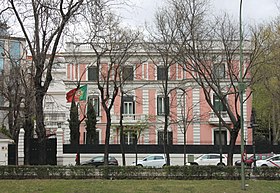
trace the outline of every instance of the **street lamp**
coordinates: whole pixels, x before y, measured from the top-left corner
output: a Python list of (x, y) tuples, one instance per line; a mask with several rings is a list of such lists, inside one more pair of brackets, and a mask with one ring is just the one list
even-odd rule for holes
[[(239, 15), (240, 33), (240, 64), (239, 73), (240, 77), (238, 87), (239, 87), (240, 107), (240, 121), (241, 139), (241, 157), (243, 158), (244, 152), (244, 128), (243, 111), (243, 95), (245, 88), (245, 86), (243, 82), (243, 72), (242, 74), (243, 68), (243, 40), (242, 21), (242, 16), (241, 18), (242, 10), (242, 0), (240, 0), (240, 11)], [(244, 160), (245, 159), (241, 159), (241, 189), (244, 190), (245, 190), (245, 173), (244, 164)]]

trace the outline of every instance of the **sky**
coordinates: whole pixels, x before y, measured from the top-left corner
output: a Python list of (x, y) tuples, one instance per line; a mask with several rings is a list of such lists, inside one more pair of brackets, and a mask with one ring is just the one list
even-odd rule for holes
[[(280, 15), (280, 9), (277, 8), (277, 3), (280, 7), (280, 0), (243, 0), (243, 4), (242, 9), (243, 20), (249, 23), (261, 23), (269, 20), (279, 15)], [(133, 5), (130, 9), (122, 10), (121, 14), (123, 18), (125, 23), (131, 26), (143, 26), (147, 22), (151, 24), (153, 20), (154, 14), (159, 7), (164, 5), (164, 0), (130, 0)], [(227, 12), (238, 20), (239, 20), (239, 6), (240, 0), (210, 0), (210, 4), (212, 5), (213, 12), (218, 14), (223, 12)]]

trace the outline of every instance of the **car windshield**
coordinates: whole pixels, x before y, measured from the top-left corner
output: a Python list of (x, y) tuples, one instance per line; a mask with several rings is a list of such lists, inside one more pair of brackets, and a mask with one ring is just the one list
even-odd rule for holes
[(200, 157), (205, 156), (203, 154), (199, 156), (198, 155), (197, 159), (202, 158)]
[(95, 162), (99, 162), (103, 161), (103, 156), (99, 156), (101, 157), (97, 157), (93, 158), (94, 163)]
[(144, 159), (146, 160), (154, 160), (154, 156), (149, 156)]

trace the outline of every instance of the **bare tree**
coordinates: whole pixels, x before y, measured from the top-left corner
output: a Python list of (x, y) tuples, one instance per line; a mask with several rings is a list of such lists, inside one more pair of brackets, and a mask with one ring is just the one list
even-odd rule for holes
[[(183, 143), (184, 147), (183, 150), (184, 154), (184, 158), (183, 162), (185, 166), (186, 164), (186, 154), (187, 136), (187, 131), (189, 127), (195, 120), (199, 120), (200, 117), (195, 117), (198, 115), (192, 115), (193, 110), (194, 112), (194, 107), (200, 105), (200, 103), (194, 104), (188, 104), (187, 102), (190, 97), (188, 94), (189, 91), (191, 91), (191, 88), (186, 89), (184, 88), (179, 88), (178, 90), (180, 90), (182, 92), (180, 96), (178, 98), (178, 108), (182, 109), (181, 110), (181, 116), (178, 116), (176, 120), (173, 120), (173, 124), (174, 123), (178, 124), (178, 126), (183, 135)], [(179, 95), (179, 91), (178, 92)]]
[(28, 165), (29, 163), (30, 141), (33, 137), (34, 129), (33, 131), (34, 125), (33, 121), (34, 115), (34, 102), (33, 71), (33, 65), (26, 60), (26, 53), (25, 40), (24, 38), (14, 37), (7, 31), (8, 27), (7, 24), (0, 24), (5, 29), (1, 29), (2, 39), (0, 47), (1, 53), (1, 58), (6, 60), (5, 61), (3, 68), (1, 72), (1, 96), (4, 97), (4, 101), (8, 106), (5, 105), (0, 108), (9, 111), (3, 121), (7, 118), (9, 131), (11, 137), (17, 145), (18, 140), (18, 136), (20, 128), (23, 127), (25, 132), (25, 158), (24, 163)]
[(101, 103), (107, 119), (106, 126), (105, 143), (104, 164), (108, 166), (108, 159), (111, 125), (111, 110), (114, 104), (116, 98), (120, 90), (120, 85), (123, 84), (119, 75), (122, 67), (135, 52), (136, 41), (138, 41), (139, 33), (125, 28), (121, 28), (118, 17), (111, 12), (110, 7), (107, 6), (106, 2), (99, 2), (99, 5), (92, 1), (92, 4), (88, 6), (86, 11), (87, 13), (88, 30), (85, 35), (86, 39), (84, 42), (90, 45), (94, 52), (95, 56), (93, 63), (97, 66), (98, 72), (97, 86), (100, 93)]
[(163, 105), (162, 112), (157, 112), (158, 114), (164, 117), (163, 124), (163, 140), (164, 152), (166, 156), (167, 165), (170, 165), (169, 145), (168, 138), (168, 128), (171, 123), (170, 121), (172, 118), (172, 114), (170, 111), (170, 104), (173, 99), (171, 99), (172, 92), (176, 93), (176, 89), (179, 85), (176, 79), (176, 74), (174, 70), (176, 67), (178, 61), (178, 57), (174, 54), (177, 48), (174, 45), (178, 38), (179, 32), (177, 28), (177, 21), (173, 19), (173, 14), (169, 8), (162, 8), (156, 13), (155, 22), (155, 26), (156, 26), (154, 30), (149, 30), (149, 37), (146, 43), (146, 52), (150, 59), (153, 63), (157, 69), (157, 79), (160, 83), (160, 93), (162, 102), (158, 101), (158, 106)]
[(35, 67), (35, 75), (34, 79), (36, 107), (36, 133), (39, 139), (40, 159), (39, 164), (46, 164), (46, 153), (45, 149), (46, 145), (46, 133), (44, 124), (43, 107), (43, 103), (44, 97), (49, 87), (49, 85), (52, 79), (52, 73), (51, 73), (54, 60), (63, 31), (69, 22), (79, 10), (84, 0), (70, 1), (39, 1), (7, 0), (11, 8), (10, 9), (15, 16), (20, 26), (21, 31), (26, 39), (28, 47), (32, 57), (32, 61)]
[[(192, 77), (192, 78), (203, 91), (207, 103), (214, 113), (221, 121), (222, 126), (226, 128), (230, 132), (230, 137), (228, 159), (228, 164), (232, 166), (232, 160), (236, 141), (240, 129), (240, 125), (239, 100), (239, 91), (238, 82), (241, 81), (238, 77), (240, 69), (238, 68), (239, 58), (239, 31), (236, 23), (232, 22), (227, 15), (210, 20), (206, 20), (207, 10), (207, 1), (203, 0), (195, 0), (179, 1), (171, 0), (171, 7), (173, 11), (173, 17), (177, 22), (177, 28), (180, 32), (177, 44), (177, 52), (173, 53), (178, 56), (185, 69)], [(243, 75), (242, 80), (247, 86), (251, 83), (249, 73), (254, 63), (254, 56), (259, 53), (259, 44), (255, 44), (251, 47), (248, 46), (250, 42), (247, 42), (245, 52), (248, 59), (245, 64), (242, 64)], [(227, 123), (219, 111), (215, 106), (212, 95), (215, 95), (216, 100), (230, 119), (231, 123)], [(244, 102), (249, 98), (250, 94), (246, 96)]]

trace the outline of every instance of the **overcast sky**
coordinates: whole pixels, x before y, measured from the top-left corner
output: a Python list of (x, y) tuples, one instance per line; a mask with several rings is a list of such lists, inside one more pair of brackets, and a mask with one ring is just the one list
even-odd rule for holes
[[(270, 20), (271, 18), (275, 17), (280, 14), (280, 12), (277, 8), (277, 4), (280, 5), (280, 0), (243, 0), (243, 18), (246, 22), (255, 23), (259, 23)], [(164, 0), (130, 0), (135, 5), (130, 9), (122, 10), (122, 16), (127, 24), (134, 26), (144, 25), (145, 21), (151, 23), (153, 20), (154, 14), (159, 6), (161, 6), (164, 4)], [(223, 12), (227, 12), (238, 20), (239, 16), (239, 6), (240, 0), (210, 0), (214, 12), (219, 13)]]

